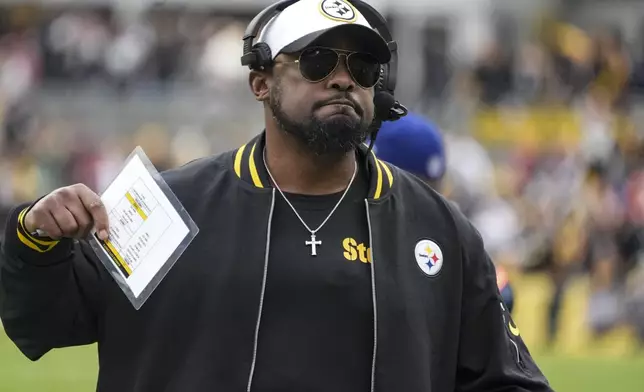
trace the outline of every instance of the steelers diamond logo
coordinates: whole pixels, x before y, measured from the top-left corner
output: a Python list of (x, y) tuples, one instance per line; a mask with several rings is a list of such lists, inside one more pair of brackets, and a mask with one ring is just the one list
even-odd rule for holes
[(320, 4), (320, 9), (323, 15), (333, 20), (340, 21), (348, 22), (352, 22), (356, 20), (356, 14), (355, 10), (352, 5), (342, 0), (323, 0)]
[(436, 243), (430, 240), (421, 240), (416, 244), (414, 252), (417, 263), (421, 270), (428, 276), (434, 276), (439, 273), (443, 265), (443, 256), (442, 251)]

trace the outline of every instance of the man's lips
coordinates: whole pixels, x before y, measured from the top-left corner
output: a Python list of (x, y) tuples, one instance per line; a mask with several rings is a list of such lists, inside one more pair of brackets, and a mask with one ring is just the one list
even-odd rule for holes
[(354, 103), (349, 100), (345, 99), (341, 99), (337, 100), (333, 100), (328, 102), (324, 104), (324, 106), (337, 105), (342, 105), (349, 106), (354, 109), (355, 109), (355, 107)]

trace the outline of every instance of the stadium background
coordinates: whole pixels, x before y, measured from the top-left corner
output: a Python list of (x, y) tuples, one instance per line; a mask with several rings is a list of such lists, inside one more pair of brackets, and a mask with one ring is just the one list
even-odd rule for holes
[[(449, 167), (448, 194), (458, 201), (485, 237), (487, 249), (511, 274), (516, 292), (516, 319), (523, 336), (558, 392), (618, 390), (624, 392), (644, 391), (644, 268), (640, 235), (644, 214), (644, 8), (639, 1), (613, 0), (382, 0), (370, 2), (387, 15), (400, 46), (401, 60), (398, 97), (411, 108), (434, 118), (447, 134)], [(0, 0), (0, 220), (14, 202), (32, 199), (59, 186), (82, 181), (100, 192), (135, 145), (141, 145), (159, 170), (184, 163), (194, 158), (236, 147), (261, 130), (261, 114), (246, 85), (246, 70), (239, 65), (241, 38), (245, 25), (269, 0), (102, 1), (58, 0), (46, 6), (22, 0)], [(59, 350), (32, 364), (22, 356), (5, 336), (0, 333), (0, 391), (88, 391), (94, 388), (97, 367), (95, 346)]]

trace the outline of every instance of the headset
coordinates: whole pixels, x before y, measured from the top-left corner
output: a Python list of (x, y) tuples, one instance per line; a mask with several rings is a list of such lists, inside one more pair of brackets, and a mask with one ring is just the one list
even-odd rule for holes
[[(390, 62), (381, 66), (379, 82), (375, 86), (374, 101), (376, 105), (376, 117), (381, 121), (396, 121), (407, 114), (407, 108), (394, 99), (394, 94), (397, 78), (398, 47), (389, 30), (385, 19), (370, 5), (361, 0), (350, 0), (349, 2), (362, 14), (369, 23), (383, 38), (386, 42), (391, 54)], [(269, 46), (262, 42), (253, 44), (254, 39), (260, 34), (264, 26), (278, 14), (299, 0), (282, 0), (269, 6), (256, 15), (246, 28), (243, 39), (243, 54), (241, 58), (241, 64), (253, 70), (263, 70), (273, 65), (273, 58)]]

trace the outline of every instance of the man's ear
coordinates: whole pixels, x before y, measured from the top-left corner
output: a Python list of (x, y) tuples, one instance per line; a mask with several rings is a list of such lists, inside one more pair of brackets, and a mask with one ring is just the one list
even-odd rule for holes
[(249, 74), (249, 86), (257, 101), (262, 102), (268, 100), (269, 96), (269, 75), (267, 72), (263, 72), (252, 70)]

